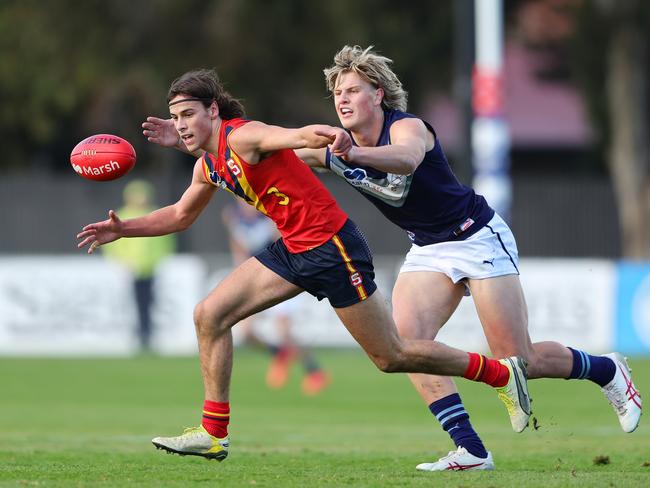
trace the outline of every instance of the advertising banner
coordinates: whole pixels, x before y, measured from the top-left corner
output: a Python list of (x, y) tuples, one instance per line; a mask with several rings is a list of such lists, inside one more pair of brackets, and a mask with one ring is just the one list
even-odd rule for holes
[[(126, 270), (115, 263), (99, 257), (77, 256), (0, 257), (0, 355), (127, 355), (136, 352), (138, 347), (136, 306), (130, 276)], [(152, 311), (154, 324), (153, 347), (160, 352), (196, 353), (196, 341), (192, 317), (193, 307), (201, 297), (205, 266), (199, 258), (192, 256), (177, 256), (162, 265), (156, 285), (157, 301)]]
[[(138, 351), (136, 306), (128, 273), (117, 264), (99, 257), (24, 256), (0, 258), (0, 355), (129, 355)], [(529, 332), (533, 341), (556, 341), (594, 353), (618, 350), (626, 354), (650, 354), (650, 264), (633, 264), (593, 259), (523, 259), (520, 264), (521, 281), (527, 303)], [(210, 263), (215, 271), (208, 274), (208, 261), (193, 255), (175, 255), (160, 266), (155, 284), (156, 300), (152, 311), (153, 321), (152, 349), (162, 354), (196, 354), (197, 348), (193, 319), (194, 306), (230, 271), (230, 259), (225, 255)], [(294, 340), (313, 346), (357, 346), (326, 300), (319, 302), (306, 292), (287, 305), (260, 314), (254, 318), (252, 326), (258, 335), (272, 343), (279, 342), (276, 320), (282, 313), (290, 315)], [(489, 352), (472, 298), (466, 296), (436, 339), (466, 350)], [(376, 258), (376, 275), (380, 292), (388, 303), (401, 261), (400, 256), (381, 256)], [(235, 325), (233, 332), (236, 345), (242, 342), (242, 329)], [(436, 290), (420, 290), (424, 295)]]
[(623, 351), (627, 354), (650, 354), (650, 263), (631, 263), (623, 262), (618, 265), (618, 284), (616, 317), (617, 315), (616, 340), (616, 349)]

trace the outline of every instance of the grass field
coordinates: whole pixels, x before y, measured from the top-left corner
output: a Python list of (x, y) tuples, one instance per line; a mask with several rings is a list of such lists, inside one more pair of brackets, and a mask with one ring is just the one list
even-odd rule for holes
[[(588, 382), (543, 380), (530, 383), (539, 430), (512, 433), (504, 408), (489, 387), (460, 381), (461, 392), (474, 424), (495, 457), (496, 472), (421, 473), (413, 469), (417, 463), (439, 458), (453, 447), (403, 375), (387, 375), (377, 372), (368, 360), (357, 351), (318, 351), (318, 356), (334, 376), (332, 387), (315, 399), (300, 395), (298, 367), (286, 389), (271, 392), (263, 385), (267, 357), (250, 350), (237, 350), (233, 382), (230, 456), (223, 464), (198, 458), (167, 455), (154, 449), (149, 440), (156, 435), (176, 435), (185, 426), (198, 425), (202, 391), (197, 359), (144, 356), (127, 359), (0, 359), (0, 486), (180, 486), (270, 486), (293, 487), (339, 486), (398, 487), (423, 486), (527, 486), (561, 487), (574, 486), (650, 486), (650, 427), (643, 422), (634, 434), (623, 434), (612, 410), (596, 386)], [(650, 360), (631, 360), (636, 383), (642, 393), (650, 391)], [(595, 464), (597, 456), (607, 457), (609, 463)]]

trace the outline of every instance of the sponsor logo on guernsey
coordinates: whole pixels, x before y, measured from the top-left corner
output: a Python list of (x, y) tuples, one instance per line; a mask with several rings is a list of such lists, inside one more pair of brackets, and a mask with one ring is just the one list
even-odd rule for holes
[(474, 220), (470, 218), (468, 218), (460, 227), (461, 231), (463, 231), (467, 230), (470, 226), (474, 224)]
[(468, 218), (459, 226), (453, 231), (454, 236), (459, 236), (475, 223), (474, 219)]

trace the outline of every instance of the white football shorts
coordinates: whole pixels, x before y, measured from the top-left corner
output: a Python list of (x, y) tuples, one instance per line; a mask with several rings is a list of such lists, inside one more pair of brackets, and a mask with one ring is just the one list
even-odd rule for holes
[(470, 279), (482, 279), (513, 274), (519, 274), (519, 267), (518, 252), (513, 234), (503, 219), (496, 212), (494, 217), (480, 230), (465, 240), (445, 242), (422, 246), (412, 245), (399, 272), (431, 271), (445, 274), (455, 283)]

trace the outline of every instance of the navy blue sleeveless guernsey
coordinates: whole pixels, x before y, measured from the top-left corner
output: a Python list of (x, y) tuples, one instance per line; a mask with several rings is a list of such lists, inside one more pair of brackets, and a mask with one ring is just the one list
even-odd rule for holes
[[(405, 230), (415, 245), (422, 246), (442, 242), (464, 240), (485, 226), (494, 215), (494, 210), (489, 207), (485, 199), (470, 188), (461, 184), (452, 171), (433, 128), (428, 122), (423, 121), (427, 128), (435, 136), (435, 144), (432, 150), (426, 152), (423, 160), (414, 173), (407, 175), (399, 175), (383, 172), (369, 167), (347, 162), (333, 155), (327, 149), (326, 166), (335, 173), (342, 177), (368, 199), (393, 223)], [(411, 114), (394, 110), (384, 111), (384, 124), (376, 146), (390, 145), (390, 128), (393, 123), (404, 118), (418, 118)]]

